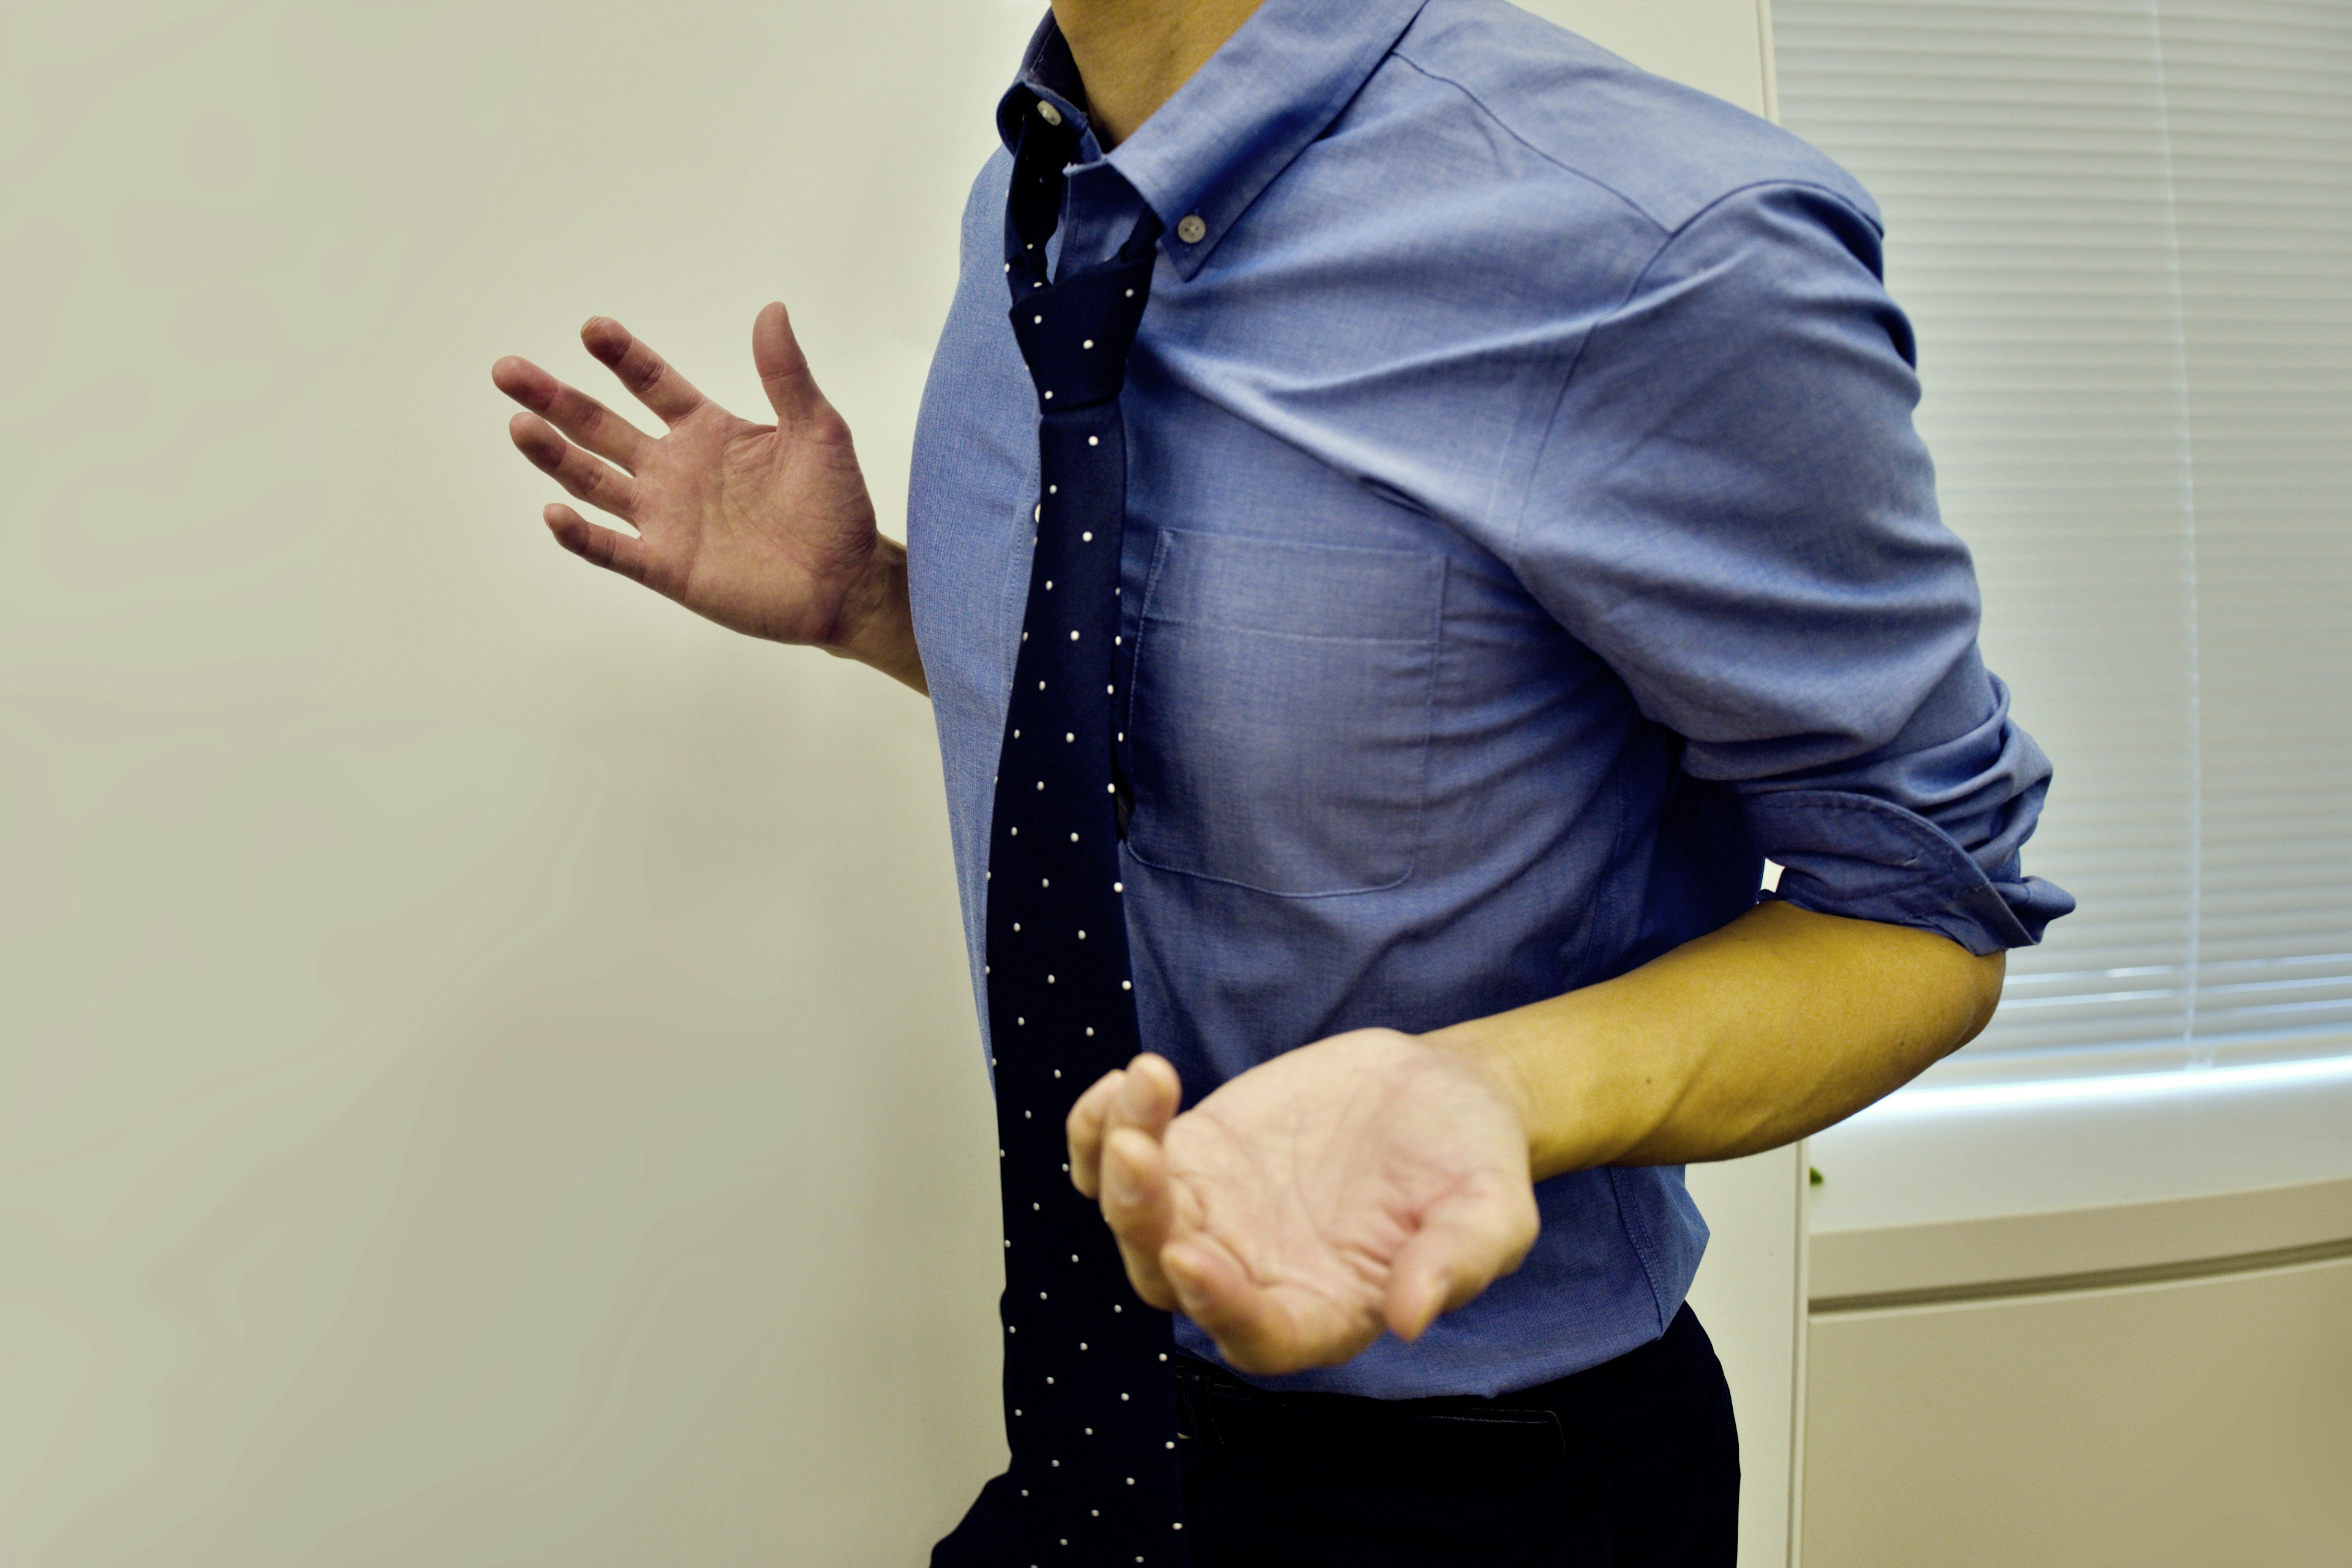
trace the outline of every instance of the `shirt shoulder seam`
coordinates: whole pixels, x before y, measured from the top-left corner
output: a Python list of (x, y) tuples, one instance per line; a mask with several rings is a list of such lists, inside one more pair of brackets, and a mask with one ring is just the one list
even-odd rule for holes
[(1473, 88), (1413, 58), (1402, 45), (1391, 52), (1395, 58), (1425, 79), (1450, 88), (1462, 95), (1500, 131), (1538, 157), (1572, 178), (1606, 192), (1662, 233), (1670, 232), (1667, 225), (1633, 197), (1589, 172), (1571, 165), (1531, 142), (1482, 98)]
[[(1883, 234), (1882, 226), (1833, 187), (1818, 182), (1784, 175), (1749, 181), (1723, 191), (1670, 230), (1629, 198), (1622, 198), (1661, 230), (1663, 235), (1652, 254), (1633, 275), (1622, 295), (1583, 335), (1564, 367), (1546, 418), (1544, 434), (1528, 467), (1528, 482), (1522, 489), (1519, 506), (1512, 521), (1507, 562), (1515, 575), (1520, 572), (1526, 512), (1533, 499), (1533, 479), (1557, 435), (1559, 413), (1593, 338), (1614, 322), (1675, 245), (1702, 221), (1738, 197), (1764, 189), (1803, 189), (1823, 195)], [(1522, 141), (1522, 144), (1574, 175), (1576, 172)], [(1497, 119), (1496, 123), (1517, 140), (1517, 133)], [(1602, 189), (1611, 188), (1597, 180), (1590, 182)], [(1436, 80), (1448, 79), (1425, 71)], [(1475, 102), (1475, 96), (1462, 89)]]

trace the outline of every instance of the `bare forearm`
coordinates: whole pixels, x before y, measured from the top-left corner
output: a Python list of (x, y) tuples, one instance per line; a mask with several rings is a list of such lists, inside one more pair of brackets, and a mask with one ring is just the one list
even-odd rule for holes
[(844, 601), (836, 632), (824, 645), (830, 653), (866, 664), (928, 696), (927, 679), (912, 626), (905, 546), (887, 538), (880, 538), (866, 570)]
[(1887, 1094), (1979, 1033), (1998, 1004), (2005, 957), (1978, 957), (1936, 933), (1814, 913), (1769, 901), (1725, 927), (1616, 980), (1435, 1033), (1431, 1042), (1463, 1051), (1491, 1069), (1521, 1110), (1536, 1178), (1597, 1165), (1679, 1163), (1729, 1158), (1784, 1144), (1829, 1126)]

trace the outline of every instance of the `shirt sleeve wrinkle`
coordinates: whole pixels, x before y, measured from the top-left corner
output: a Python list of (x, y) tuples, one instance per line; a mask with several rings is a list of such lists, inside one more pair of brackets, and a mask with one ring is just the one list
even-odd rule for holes
[(2061, 890), (2021, 874), (2019, 850), (2036, 822), (2052, 770), (1977, 654), (1979, 601), (1971, 559), (1937, 513), (1932, 464), (1910, 418), (1919, 398), (1910, 329), (1880, 282), (1876, 227), (1832, 191), (1799, 184), (1738, 191), (1676, 231), (1622, 308), (1592, 332), (1563, 394), (1514, 539), (1520, 578), (1554, 617), (1617, 670), (1643, 715), (1685, 737), (1685, 768), (1738, 790), (1759, 850), (1784, 867), (1780, 896), (1805, 908), (1938, 931), (1979, 953), (2030, 943), (2073, 903)]

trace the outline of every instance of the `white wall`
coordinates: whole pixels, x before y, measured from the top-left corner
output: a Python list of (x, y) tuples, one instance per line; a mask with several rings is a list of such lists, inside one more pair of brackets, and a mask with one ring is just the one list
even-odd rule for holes
[(1757, 113), (1770, 117), (1777, 102), (1771, 59), (1770, 0), (1518, 0), (1523, 7), (1582, 35), (1647, 68), (1717, 95)]
[(6, 838), (0, 1047), (0, 1563), (15, 1567), (910, 1563), (996, 1466), (993, 1165), (926, 709), (861, 669), (736, 639), (559, 554), (535, 520), (552, 490), (508, 448), (488, 363), (516, 351), (596, 384), (572, 331), (593, 310), (625, 319), (722, 400), (757, 407), (746, 342), (753, 311), (782, 296), (853, 426), (894, 532), (919, 384), (951, 284), (955, 214), (1034, 5), (980, 0), (658, 6), (431, 0), (394, 7), (239, 0), (26, 0), (0, 12), (0, 253), (8, 258), (12, 372), (0, 385), (10, 551), (0, 578), (0, 817)]
[(737, 407), (758, 407), (747, 330), (763, 300), (788, 299), (895, 514), (919, 380), (951, 286), (955, 216), (1033, 8), (968, 1), (705, 6), (117, 1), (9, 5), (0, 22), (12, 373), (4, 388), (10, 542), (0, 618), (7, 928), (0, 974), (0, 1563), (56, 1564), (901, 1563), (916, 1560), (996, 1462), (994, 1169), (926, 707), (864, 670), (735, 638), (562, 555), (536, 520), (553, 489), (511, 453), (488, 365), (509, 351), (595, 379), (572, 334), (591, 310), (621, 315)]

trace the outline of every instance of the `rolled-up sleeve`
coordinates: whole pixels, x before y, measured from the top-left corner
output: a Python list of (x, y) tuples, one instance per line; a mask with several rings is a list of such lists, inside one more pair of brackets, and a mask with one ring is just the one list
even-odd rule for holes
[(1590, 333), (1570, 372), (1514, 537), (1516, 569), (1550, 614), (1617, 670), (1643, 715), (1684, 737), (1683, 767), (1738, 791), (1756, 847), (1784, 868), (1778, 896), (1822, 912), (1936, 930), (1979, 953), (2032, 943), (2074, 900), (2021, 865), (2051, 779), (2050, 762), (2011, 718), (2008, 691), (1978, 657), (1979, 596), (1969, 552), (1939, 519), (1931, 460), (1912, 423), (1919, 394), (1912, 332), (1882, 283), (1875, 220), (1837, 191), (1777, 183), (1727, 195), (1667, 237), (1622, 305)]

